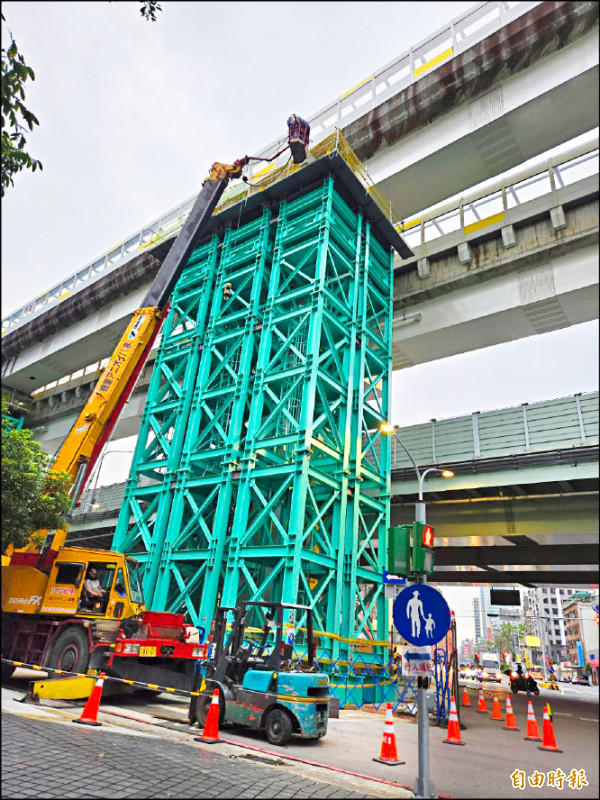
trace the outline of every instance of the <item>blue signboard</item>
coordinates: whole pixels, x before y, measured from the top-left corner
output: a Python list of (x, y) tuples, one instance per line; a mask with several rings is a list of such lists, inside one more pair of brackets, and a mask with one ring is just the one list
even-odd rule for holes
[(390, 574), (385, 570), (383, 570), (383, 584), (400, 585), (405, 585), (407, 581), (406, 577), (401, 577), (397, 575)]
[(578, 658), (578, 666), (584, 666), (584, 660), (582, 644), (580, 640), (576, 640), (576, 646)]
[(393, 610), (393, 620), (398, 633), (409, 643), (419, 646), (435, 645), (444, 638), (449, 630), (451, 619), (450, 610), (446, 601), (439, 591), (432, 587), (425, 584), (415, 584), (408, 586), (399, 593), (394, 603)]

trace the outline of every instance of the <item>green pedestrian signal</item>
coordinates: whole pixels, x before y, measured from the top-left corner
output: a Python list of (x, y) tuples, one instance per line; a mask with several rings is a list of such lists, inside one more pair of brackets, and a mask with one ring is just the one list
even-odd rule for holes
[(411, 570), (410, 545), (410, 541), (413, 525), (402, 525), (388, 529), (388, 562), (387, 569), (388, 573), (405, 577), (410, 574)]

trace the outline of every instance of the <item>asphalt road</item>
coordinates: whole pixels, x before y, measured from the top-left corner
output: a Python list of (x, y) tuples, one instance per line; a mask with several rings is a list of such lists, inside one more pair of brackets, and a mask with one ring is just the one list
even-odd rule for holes
[[(464, 748), (444, 744), (445, 729), (432, 726), (430, 734), (431, 746), (431, 775), (437, 792), (460, 798), (476, 797), (491, 798), (520, 796), (541, 798), (553, 796), (560, 790), (526, 786), (525, 790), (513, 789), (509, 775), (517, 768), (530, 775), (536, 770), (546, 773), (559, 767), (568, 775), (572, 769), (585, 769), (589, 786), (573, 791), (565, 784), (561, 794), (592, 798), (599, 795), (598, 758), (598, 688), (572, 687), (578, 691), (564, 693), (543, 689), (533, 700), (540, 733), (542, 729), (542, 705), (547, 702), (551, 704), (556, 740), (564, 753), (543, 752), (538, 749), (538, 742), (524, 742), (527, 706), (526, 695), (510, 693), (505, 685), (490, 684), (485, 686), (490, 715), (492, 691), (501, 697), (510, 696), (521, 733), (504, 731), (501, 723), (491, 721), (488, 715), (475, 713), (479, 683), (469, 690), (473, 707), (461, 709), (461, 721), (468, 726), (462, 733)], [(363, 711), (343, 710), (338, 720), (330, 719), (327, 736), (318, 742), (295, 739), (285, 749), (270, 745), (260, 732), (227, 727), (221, 732), (228, 740), (260, 747), (273, 752), (286, 753), (413, 786), (417, 772), (417, 727), (414, 719), (396, 717), (395, 728), (399, 756), (405, 765), (391, 767), (374, 762), (373, 757), (378, 756), (383, 732), (383, 716)], [(164, 694), (149, 703), (144, 703), (133, 698), (127, 701), (129, 710), (135, 714), (135, 707), (154, 716), (157, 723), (179, 730), (187, 730), (187, 702)]]
[[(542, 705), (551, 702), (556, 740), (563, 753), (540, 751), (537, 742), (524, 741), (526, 722), (526, 695), (509, 693), (506, 685), (485, 685), (489, 714), (479, 714), (475, 710), (479, 685), (469, 681), (470, 708), (460, 708), (461, 720), (467, 727), (461, 732), (465, 747), (457, 747), (444, 743), (446, 729), (431, 726), (431, 775), (437, 792), (460, 798), (554, 797), (558, 794), (590, 798), (599, 796), (598, 754), (598, 688), (565, 685), (564, 693), (541, 689), (540, 696), (533, 698), (538, 728), (542, 731)], [(417, 771), (417, 727), (413, 718), (395, 717), (395, 730), (399, 756), (406, 764), (391, 767), (374, 762), (373, 757), (378, 756), (383, 732), (383, 715), (363, 711), (343, 710), (338, 720), (329, 720), (328, 735), (318, 742), (294, 739), (285, 749), (270, 745), (260, 732), (227, 727), (220, 734), (229, 741), (282, 753), (413, 786)], [(151, 700), (134, 697), (107, 700), (101, 707), (105, 711), (142, 720), (158, 732), (178, 731), (181, 737), (197, 735), (199, 731), (186, 724), (188, 703), (184, 699), (164, 694)], [(573, 790), (565, 783), (563, 789), (526, 786), (524, 790), (513, 788), (510, 777), (515, 769), (524, 770), (527, 779), (536, 770), (545, 774), (560, 768), (568, 777), (572, 770), (585, 770), (588, 786)], [(520, 732), (504, 731), (502, 723), (490, 720), (492, 692), (497, 692), (504, 708), (504, 696), (510, 695)]]

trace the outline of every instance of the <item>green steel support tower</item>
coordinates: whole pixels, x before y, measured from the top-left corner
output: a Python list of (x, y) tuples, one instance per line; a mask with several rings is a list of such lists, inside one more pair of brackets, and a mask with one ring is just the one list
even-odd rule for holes
[[(320, 652), (335, 660), (345, 657), (352, 639), (386, 639), (388, 626), (382, 578), (385, 563), (390, 495), (390, 444), (378, 426), (390, 418), (393, 249), (405, 257), (411, 253), (334, 146), (327, 155), (268, 184), (242, 202), (216, 213), (205, 242), (195, 250), (176, 288), (152, 378), (131, 471), (113, 545), (116, 550), (131, 553), (143, 563), (146, 604), (155, 610), (187, 611), (193, 624), (208, 628), (218, 605), (233, 608), (241, 598), (311, 605), (319, 638)], [(301, 632), (304, 620), (300, 615), (288, 623)]]

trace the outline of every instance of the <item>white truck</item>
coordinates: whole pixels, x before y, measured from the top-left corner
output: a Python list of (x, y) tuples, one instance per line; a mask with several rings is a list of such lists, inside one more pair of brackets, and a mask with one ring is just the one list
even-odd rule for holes
[(500, 683), (502, 678), (502, 671), (500, 657), (497, 652), (481, 652), (479, 659), (479, 666), (477, 676), (480, 682), (487, 681), (495, 681)]

